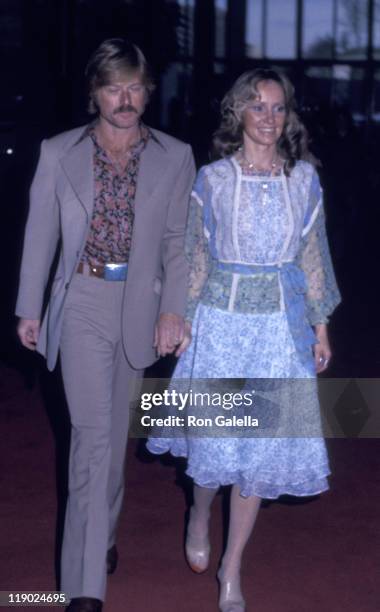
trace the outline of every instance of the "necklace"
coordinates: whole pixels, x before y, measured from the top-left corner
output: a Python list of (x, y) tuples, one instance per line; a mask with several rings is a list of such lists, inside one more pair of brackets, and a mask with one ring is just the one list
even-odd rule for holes
[[(251, 171), (257, 174), (265, 172), (269, 172), (269, 179), (273, 175), (278, 165), (279, 164), (276, 151), (272, 160), (270, 169), (257, 168), (254, 162), (247, 159), (244, 154), (243, 147), (239, 147), (238, 151), (240, 152), (242, 166)], [(266, 207), (268, 204), (270, 196), (269, 193), (269, 185), (268, 181), (264, 179), (259, 181), (260, 185), (260, 201), (262, 206)]]
[(255, 162), (251, 160), (251, 161), (247, 159), (243, 151), (243, 147), (242, 146), (238, 148), (241, 157), (242, 165), (248, 169), (259, 174), (260, 173), (269, 171), (271, 176), (273, 174), (277, 166), (277, 153), (275, 153), (272, 160), (270, 169), (259, 168), (255, 166)]

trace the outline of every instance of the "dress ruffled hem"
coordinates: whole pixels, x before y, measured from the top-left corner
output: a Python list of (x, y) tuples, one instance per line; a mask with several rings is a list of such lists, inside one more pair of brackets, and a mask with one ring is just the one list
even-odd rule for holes
[[(267, 499), (276, 499), (282, 495), (288, 495), (302, 497), (317, 495), (329, 489), (327, 478), (330, 474), (329, 464), (322, 464), (311, 469), (298, 469), (293, 472), (291, 482), (288, 473), (284, 472), (259, 469), (255, 471), (254, 478), (240, 469), (228, 471), (229, 470), (207, 471), (203, 467), (198, 470), (195, 466), (188, 465), (186, 472), (194, 481), (199, 486), (212, 489), (228, 485), (238, 484), (240, 488), (240, 494), (244, 497), (256, 496)], [(169, 451), (175, 457), (187, 458), (187, 450), (184, 440), (151, 439), (147, 443), (148, 450), (154, 454), (162, 454)]]
[(240, 472), (232, 472), (224, 474), (213, 475), (197, 477), (196, 470), (188, 468), (185, 473), (193, 478), (194, 482), (201, 487), (210, 488), (218, 488), (222, 486), (237, 484), (240, 489), (240, 495), (243, 497), (257, 496), (266, 499), (276, 499), (282, 495), (289, 495), (299, 497), (304, 497), (317, 495), (329, 489), (329, 485), (325, 476), (299, 483), (279, 482), (276, 483), (262, 480), (258, 477), (253, 481)]
[(149, 452), (156, 455), (163, 454), (169, 452), (175, 457), (188, 457), (186, 441), (183, 439), (153, 438), (149, 438), (146, 444), (146, 447)]

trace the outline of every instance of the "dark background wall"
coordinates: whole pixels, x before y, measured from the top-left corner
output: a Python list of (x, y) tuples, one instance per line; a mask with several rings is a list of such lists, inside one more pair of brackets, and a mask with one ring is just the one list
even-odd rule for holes
[(88, 121), (82, 75), (89, 54), (105, 37), (128, 36), (142, 48), (156, 71), (158, 88), (146, 116), (147, 122), (192, 143), (198, 163), (207, 162), (210, 137), (218, 121), (218, 104), (223, 94), (236, 76), (246, 69), (261, 65), (282, 67), (296, 85), (299, 110), (310, 132), (312, 149), (321, 161), (321, 176), (325, 191), (329, 236), (335, 265), (344, 300), (334, 316), (332, 330), (336, 356), (335, 372), (350, 375), (377, 375), (380, 366), (379, 343), (380, 336), (378, 282), (379, 189), (380, 185), (378, 140), (380, 123), (380, 0), (273, 0), (14, 0), (0, 0), (0, 67), (2, 78), (0, 97), (0, 179), (2, 287), (0, 341), (0, 358), (11, 366), (29, 365), (32, 358), (19, 348), (15, 338), (13, 313), (24, 224), (27, 211), (27, 193), (36, 162), (41, 138)]

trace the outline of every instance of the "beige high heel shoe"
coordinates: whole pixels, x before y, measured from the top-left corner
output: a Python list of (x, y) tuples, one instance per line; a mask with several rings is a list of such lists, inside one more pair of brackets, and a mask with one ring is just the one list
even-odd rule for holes
[(230, 580), (224, 580), (223, 573), (220, 568), (217, 574), (217, 578), (219, 582), (220, 591), (219, 592), (219, 608), (220, 612), (245, 612), (246, 608), (245, 601), (242, 595), (240, 585), (240, 574), (238, 574)]
[(191, 509), (190, 512), (190, 517), (187, 530), (185, 545), (185, 555), (188, 565), (194, 572), (199, 574), (204, 572), (208, 569), (210, 553), (210, 545), (208, 533), (203, 537), (197, 536), (191, 533)]

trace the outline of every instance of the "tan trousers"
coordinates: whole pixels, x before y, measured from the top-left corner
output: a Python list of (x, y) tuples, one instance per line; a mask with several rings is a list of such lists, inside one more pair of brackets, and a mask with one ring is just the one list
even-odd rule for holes
[(124, 486), (124, 464), (128, 433), (129, 413), (129, 403), (137, 391), (143, 371), (134, 370), (129, 364), (124, 354), (121, 337), (121, 316), (124, 282), (105, 280), (76, 274), (70, 287), (66, 302), (60, 348), (63, 380), (71, 419), (71, 440), (69, 470), (69, 493), (65, 519), (62, 554), (61, 575), (61, 588), (70, 598), (84, 596), (104, 600), (106, 587), (106, 551), (114, 544), (116, 525), (122, 502)]

